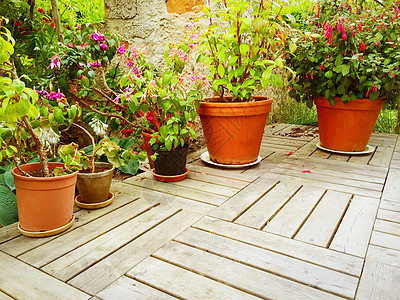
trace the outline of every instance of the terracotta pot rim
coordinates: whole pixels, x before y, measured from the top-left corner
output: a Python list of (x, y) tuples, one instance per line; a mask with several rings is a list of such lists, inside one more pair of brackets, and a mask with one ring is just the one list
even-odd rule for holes
[(110, 172), (111, 173), (114, 172), (115, 168), (116, 167), (112, 164), (107, 162), (95, 162), (95, 166), (103, 166), (112, 168), (105, 171), (92, 173), (83, 173), (79, 172), (78, 175), (78, 177), (87, 177), (94, 178), (108, 176)]
[[(70, 174), (63, 175), (52, 177), (31, 177), (23, 176), (18, 169), (16, 167), (11, 170), (12, 175), (23, 180), (30, 181), (34, 181), (38, 180), (45, 181), (57, 181), (61, 179), (65, 179), (70, 177), (74, 177), (80, 171), (76, 171)], [(58, 166), (62, 167), (65, 164), (61, 163), (53, 162), (48, 162), (49, 168), (53, 169)], [(40, 163), (27, 163), (29, 164), (24, 164), (19, 167), (23, 169), (24, 167), (28, 165), (34, 167), (32, 166), (39, 167), (39, 168), (35, 168), (31, 170), (36, 170), (40, 168), (41, 168), (41, 167)], [(54, 166), (53, 168), (51, 167)]]
[(368, 98), (362, 98), (355, 100), (357, 101), (351, 100), (345, 104), (341, 101), (341, 97), (335, 97), (336, 102), (336, 106), (332, 106), (328, 100), (324, 97), (319, 97), (314, 99), (314, 103), (318, 106), (320, 107), (333, 108), (340, 110), (376, 110), (377, 108), (382, 106), (382, 104), (385, 100), (386, 99), (382, 98), (372, 101)]
[[(200, 101), (200, 105), (202, 106), (217, 107), (227, 107), (225, 106), (233, 107), (254, 106), (261, 106), (266, 105), (273, 102), (273, 100), (271, 97), (259, 96), (255, 96), (253, 97), (255, 101), (237, 102), (214, 102)], [(202, 100), (209, 99), (214, 99), (219, 97), (207, 97)], [(225, 97), (228, 98), (233, 98), (231, 97)]]

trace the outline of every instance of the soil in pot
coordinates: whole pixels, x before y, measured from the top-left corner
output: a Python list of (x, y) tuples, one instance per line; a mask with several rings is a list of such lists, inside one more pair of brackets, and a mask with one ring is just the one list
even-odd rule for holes
[(186, 143), (182, 148), (174, 150), (168, 151), (161, 150), (157, 150), (157, 158), (154, 162), (155, 168), (155, 173), (159, 175), (171, 176), (183, 174), (186, 172), (186, 166), (188, 151), (188, 146)]

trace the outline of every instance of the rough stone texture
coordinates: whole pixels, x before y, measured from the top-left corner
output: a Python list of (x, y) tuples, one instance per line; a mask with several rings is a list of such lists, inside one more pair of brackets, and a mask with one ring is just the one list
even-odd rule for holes
[(132, 19), (136, 16), (137, 12), (137, 0), (109, 0), (105, 1), (105, 9), (106, 19)]

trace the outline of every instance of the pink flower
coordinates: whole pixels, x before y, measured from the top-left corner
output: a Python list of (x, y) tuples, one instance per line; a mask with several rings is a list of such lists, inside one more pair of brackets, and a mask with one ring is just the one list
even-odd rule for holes
[(74, 48), (75, 46), (75, 45), (71, 43), (67, 43), (67, 47)]
[(321, 63), (320, 70), (323, 70), (324, 65), (322, 64)]
[(43, 13), (44, 13), (44, 10), (42, 8), (38, 8), (38, 12)]
[(366, 95), (366, 97), (368, 97), (370, 92), (370, 89), (368, 89)]
[(51, 58), (51, 62), (49, 66), (52, 70), (55, 68), (59, 68), (61, 67), (61, 63), (60, 58), (58, 55), (56, 55)]
[(103, 51), (106, 51), (108, 49), (108, 45), (104, 44), (101, 44), (100, 47)]
[(91, 36), (93, 41), (98, 41), (100, 42), (105, 41), (105, 36), (103, 34), (96, 32), (92, 34), (89, 35)]
[(125, 45), (121, 45), (117, 50), (117, 53), (122, 54), (125, 52), (126, 52), (126, 50), (124, 46)]

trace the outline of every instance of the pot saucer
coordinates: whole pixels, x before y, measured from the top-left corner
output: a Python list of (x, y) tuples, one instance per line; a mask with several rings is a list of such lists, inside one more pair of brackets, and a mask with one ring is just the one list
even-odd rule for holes
[(371, 153), (375, 151), (375, 147), (373, 147), (369, 145), (367, 145), (365, 150), (364, 151), (356, 152), (348, 152), (335, 150), (326, 148), (322, 146), (321, 142), (318, 142), (316, 145), (319, 149), (330, 152), (341, 154), (354, 155), (358, 155), (367, 154)]
[(19, 222), (18, 223), (18, 230), (24, 235), (30, 237), (47, 237), (55, 235), (64, 231), (71, 227), (75, 219), (75, 216), (73, 215), (72, 219), (65, 225), (58, 228), (46, 231), (41, 231), (35, 232), (31, 231), (27, 231), (21, 228)]
[(80, 202), (80, 195), (79, 195), (75, 198), (75, 202), (78, 207), (85, 209), (94, 209), (101, 208), (107, 206), (111, 204), (114, 198), (114, 194), (113, 194), (110, 192), (108, 196), (108, 199), (102, 202), (92, 203), (88, 203)]
[(151, 171), (154, 177), (157, 181), (166, 182), (175, 182), (180, 181), (186, 178), (187, 175), (189, 171), (187, 167), (186, 169), (186, 172), (182, 174), (170, 176), (164, 175), (160, 175), (155, 173), (153, 168)]
[(256, 161), (246, 164), (237, 165), (223, 164), (218, 163), (211, 161), (208, 151), (203, 153), (202, 153), (200, 157), (205, 163), (216, 166), (220, 167), (229, 168), (242, 168), (252, 166), (257, 164), (261, 161), (261, 157), (259, 155)]

